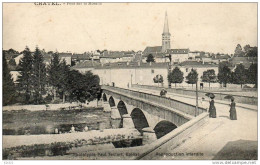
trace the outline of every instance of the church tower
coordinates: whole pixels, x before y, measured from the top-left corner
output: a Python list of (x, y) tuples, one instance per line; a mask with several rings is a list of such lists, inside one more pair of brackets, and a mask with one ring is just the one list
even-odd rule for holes
[(166, 11), (165, 16), (164, 27), (162, 35), (162, 52), (165, 52), (166, 50), (171, 48), (170, 44), (170, 40), (171, 34), (169, 33), (168, 20), (167, 12)]

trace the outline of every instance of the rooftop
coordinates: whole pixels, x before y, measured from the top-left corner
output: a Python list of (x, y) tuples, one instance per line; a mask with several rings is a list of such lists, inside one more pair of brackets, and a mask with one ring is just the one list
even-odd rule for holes
[(161, 52), (162, 50), (162, 46), (154, 46), (152, 47), (146, 47), (144, 51), (144, 54), (154, 53), (157, 52)]
[(200, 62), (196, 61), (185, 61), (179, 64), (181, 66), (198, 67), (218, 67), (218, 65), (216, 64), (206, 62), (198, 61)]
[(72, 57), (72, 59), (81, 60), (87, 60), (91, 59), (91, 54), (73, 54)]
[(62, 57), (71, 57), (72, 55), (72, 53), (59, 53), (59, 56)]

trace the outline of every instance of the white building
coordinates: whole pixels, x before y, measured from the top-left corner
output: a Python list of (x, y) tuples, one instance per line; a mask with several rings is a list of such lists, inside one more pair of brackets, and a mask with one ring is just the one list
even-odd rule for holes
[(71, 65), (72, 57), (72, 53), (59, 53), (59, 58), (60, 56), (61, 61), (65, 60), (67, 65)]
[(166, 53), (168, 57), (171, 56), (172, 62), (175, 63), (179, 63), (185, 61), (187, 61), (188, 60), (190, 56), (189, 55), (189, 49), (168, 49), (166, 52)]
[[(155, 85), (153, 79), (158, 74), (162, 75), (164, 80), (164, 86), (166, 87), (168, 86), (168, 82), (167, 78), (168, 74), (168, 63), (131, 63), (127, 63), (99, 64), (89, 66), (85, 65), (78, 66), (74, 66), (73, 69), (78, 70), (82, 73), (86, 73), (87, 71), (91, 71), (96, 74), (100, 77), (101, 84), (108, 84), (110, 85), (115, 84), (115, 86), (120, 87), (127, 88), (131, 83), (134, 84), (151, 85)], [(215, 74), (218, 75), (218, 66), (210, 64), (193, 61), (187, 61), (174, 66), (173, 64), (172, 69), (174, 69), (177, 65), (184, 74), (184, 79), (183, 83), (179, 84), (178, 83), (178, 87), (191, 87), (191, 85), (186, 83), (186, 79), (185, 78), (191, 70), (192, 68), (198, 71), (199, 83), (201, 82), (201, 77), (206, 70), (211, 69), (215, 70)], [(217, 82), (216, 84), (211, 84), (212, 88), (214, 85), (218, 87), (219, 85)]]

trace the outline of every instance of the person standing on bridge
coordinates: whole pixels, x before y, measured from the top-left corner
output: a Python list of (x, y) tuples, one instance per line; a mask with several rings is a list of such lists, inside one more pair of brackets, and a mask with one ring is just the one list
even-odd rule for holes
[(215, 97), (213, 93), (212, 95), (208, 96), (211, 98), (209, 110), (209, 117), (212, 118), (216, 118), (216, 109), (214, 103), (214, 99)]
[(231, 97), (230, 112), (229, 110), (230, 114), (230, 119), (233, 120), (237, 120), (237, 117), (235, 105), (236, 105), (234, 101), (234, 97)]

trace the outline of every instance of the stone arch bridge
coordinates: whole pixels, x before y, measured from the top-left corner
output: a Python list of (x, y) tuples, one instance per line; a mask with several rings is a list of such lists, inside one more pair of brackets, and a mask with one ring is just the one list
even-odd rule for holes
[(198, 109), (193, 105), (181, 102), (173, 99), (150, 94), (132, 90), (121, 88), (109, 86), (102, 86), (102, 96), (101, 100), (105, 111), (111, 112), (112, 123), (112, 127), (117, 128), (135, 128), (142, 133), (147, 133), (151, 136), (149, 140), (157, 138), (158, 139), (178, 127), (205, 111), (205, 109), (198, 107)]

